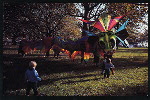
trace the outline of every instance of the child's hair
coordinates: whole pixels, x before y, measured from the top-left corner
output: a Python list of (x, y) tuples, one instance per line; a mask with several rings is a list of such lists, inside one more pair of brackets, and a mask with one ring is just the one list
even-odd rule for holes
[(107, 63), (110, 63), (111, 61), (110, 57), (109, 59), (108, 57), (106, 60)]
[(34, 61), (32, 61), (29, 63), (29, 67), (32, 68), (37, 66), (37, 63)]

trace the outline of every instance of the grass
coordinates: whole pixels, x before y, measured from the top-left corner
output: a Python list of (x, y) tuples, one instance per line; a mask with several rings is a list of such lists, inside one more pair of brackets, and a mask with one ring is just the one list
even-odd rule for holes
[[(6, 51), (4, 49), (4, 56), (6, 56), (7, 60), (6, 62), (4, 59), (6, 69), (4, 68), (6, 79), (10, 78), (9, 74), (7, 74), (8, 71), (13, 73), (14, 69), (18, 74), (15, 75), (17, 76), (19, 73), (23, 77), (25, 69), (27, 68), (28, 63), (30, 60), (34, 60), (38, 63), (37, 70), (42, 80), (39, 84), (38, 90), (39, 92), (48, 96), (146, 96), (148, 93), (148, 49), (146, 48), (119, 48), (115, 54), (114, 53), (113, 58), (112, 60), (115, 66), (115, 75), (111, 75), (109, 79), (103, 79), (103, 75), (99, 74), (101, 73), (101, 69), (100, 67), (96, 67), (93, 63), (93, 57), (89, 60), (88, 64), (82, 64), (80, 63), (80, 59), (77, 59), (73, 62), (66, 57), (65, 55), (61, 54), (61, 58), (57, 59), (52, 58), (51, 56), (48, 58), (43, 58), (43, 57), (39, 55), (35, 56), (30, 55), (23, 58), (20, 57), (16, 55), (17, 56), (10, 56), (11, 54), (8, 55)], [(25, 93), (25, 88), (24, 84), (21, 88), (17, 87), (12, 81), (12, 84), (7, 85), (4, 87), (7, 87), (5, 95), (24, 95)], [(18, 59), (18, 60), (26, 62), (25, 64), (20, 63), (13, 59)], [(17, 71), (20, 69), (16, 69), (15, 65), (20, 66), (19, 68), (23, 71), (21, 72)], [(15, 50), (10, 50), (14, 52), (13, 53), (12, 55), (14, 55)], [(16, 86), (16, 88), (11, 88), (14, 86)], [(15, 78), (15, 76), (10, 76), (14, 78)], [(6, 84), (7, 82), (10, 80), (6, 80)], [(19, 91), (19, 94), (16, 93)], [(80, 58), (79, 56), (76, 58)], [(13, 70), (12, 72), (12, 68), (14, 68)], [(21, 81), (21, 77), (20, 75), (20, 79)], [(18, 84), (22, 84), (20, 83), (18, 82)]]
[[(74, 96), (74, 95), (84, 96), (88, 96), (107, 95), (117, 95), (121, 96), (128, 95), (141, 95), (146, 94), (148, 88), (147, 79), (148, 79), (147, 74), (147, 68), (139, 68), (135, 69), (132, 69), (116, 70), (116, 74), (110, 77), (112, 78), (108, 79), (102, 79), (102, 77), (99, 73), (99, 71), (95, 71), (90, 73), (80, 74), (78, 75), (83, 76), (83, 75), (86, 76), (87, 74), (87, 77), (80, 78), (76, 77), (76, 73), (68, 74), (67, 75), (68, 76), (72, 77), (71, 78), (63, 79), (67, 76), (66, 75), (66, 73), (57, 74), (53, 74), (50, 78), (53, 80), (54, 79), (58, 79), (58, 78), (54, 76), (59, 76), (59, 80), (56, 81), (52, 84), (48, 84), (40, 87), (39, 90), (39, 91), (43, 91), (43, 93), (45, 93), (50, 96), (54, 95), (57, 96), (66, 96), (70, 95)], [(72, 78), (73, 76), (75, 78)]]

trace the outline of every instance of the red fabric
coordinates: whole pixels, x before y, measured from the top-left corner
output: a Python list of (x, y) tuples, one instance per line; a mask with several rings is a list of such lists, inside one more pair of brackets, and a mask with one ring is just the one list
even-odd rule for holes
[(26, 53), (28, 53), (32, 51), (31, 47), (29, 46), (31, 45), (27, 45), (23, 47), (22, 50)]
[(109, 25), (108, 30), (110, 30), (118, 23), (120, 19), (124, 17), (124, 15), (122, 16), (116, 17), (110, 21)]
[(88, 53), (84, 52), (84, 60), (87, 61), (89, 60), (90, 56), (91, 53)]
[(74, 60), (77, 55), (82, 53), (80, 52), (82, 51), (74, 51), (72, 55), (71, 54), (71, 59)]
[(71, 57), (71, 53), (67, 50), (65, 50), (65, 52), (69, 57), (70, 59)]
[(91, 24), (92, 23), (96, 21), (91, 21), (80, 19), (78, 19), (88, 24)]
[(92, 26), (102, 31), (103, 32), (105, 32), (105, 30), (101, 23), (99, 21), (97, 22)]
[[(32, 41), (22, 40), (22, 44), (23, 46), (22, 50), (26, 53), (28, 53), (32, 51), (33, 49), (35, 52), (36, 48), (37, 44), (38, 46), (37, 41)], [(50, 37), (47, 37), (42, 40), (43, 44), (42, 47), (43, 45), (42, 52), (47, 52), (51, 47), (52, 49), (52, 42), (54, 38)]]
[(99, 52), (102, 57), (104, 57), (104, 53), (105, 52), (101, 51)]

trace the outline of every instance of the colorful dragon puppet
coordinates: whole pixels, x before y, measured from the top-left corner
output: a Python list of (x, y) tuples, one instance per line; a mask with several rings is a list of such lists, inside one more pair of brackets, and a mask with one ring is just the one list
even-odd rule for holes
[[(120, 42), (122, 43), (124, 47), (128, 47), (128, 44), (127, 44), (125, 39), (128, 37), (128, 33), (126, 29), (126, 26), (128, 22), (128, 20), (122, 24), (122, 26), (116, 30), (115, 31), (115, 26), (119, 21), (121, 19), (128, 14), (122, 16), (116, 17), (112, 19), (111, 20), (111, 16), (107, 14), (106, 14), (102, 16), (98, 19), (94, 21), (90, 21), (81, 19), (78, 19), (86, 23), (91, 25), (96, 28), (100, 30), (100, 31), (102, 31), (97, 34), (87, 31), (83, 31), (88, 35), (86, 36), (85, 37), (87, 38), (85, 42), (85, 50), (84, 50), (80, 52), (85, 52), (86, 53), (92, 52), (94, 55), (94, 59), (95, 63), (99, 63), (99, 57), (100, 55), (104, 56), (104, 53), (110, 52), (114, 52), (117, 48), (117, 47)], [(82, 53), (81, 56), (83, 59), (84, 57), (84, 53)], [(72, 55), (74, 55), (74, 56), (78, 53)], [(85, 54), (87, 55), (89, 54)]]
[[(110, 15), (105, 15), (103, 16), (102, 16), (98, 19), (94, 21), (90, 21), (81, 19), (80, 20), (86, 23), (91, 25), (96, 28), (100, 30), (101, 31), (97, 34), (84, 30), (84, 31), (87, 35), (76, 41), (65, 41), (60, 37), (49, 37), (45, 38), (40, 42), (41, 44), (40, 48), (41, 47), (46, 49), (42, 49), (45, 51), (47, 55), (49, 55), (49, 51), (52, 47), (54, 44), (58, 46), (63, 49), (70, 51), (68, 52), (67, 52), (72, 59), (74, 59), (77, 54), (81, 54), (81, 61), (86, 60), (90, 59), (89, 58), (90, 53), (93, 53), (94, 57), (94, 61), (97, 65), (99, 63), (99, 59), (100, 55), (104, 57), (104, 53), (116, 50), (119, 43), (121, 42), (124, 45), (122, 46), (128, 47), (128, 46), (125, 41), (125, 40), (128, 36), (128, 31), (127, 33), (126, 27), (128, 20), (122, 24), (122, 26), (116, 30), (115, 31), (115, 26), (119, 21), (121, 19), (126, 15), (116, 17), (112, 19)], [(38, 43), (25, 43), (27, 44), (22, 47), (21, 47), (24, 52), (27, 52), (31, 50), (31, 49), (33, 50), (39, 47), (36, 44)], [(28, 50), (27, 46), (28, 46), (30, 50)]]
[(54, 38), (52, 37), (44, 37), (46, 38), (41, 39), (43, 40), (31, 41), (24, 39), (20, 42), (18, 50), (18, 54), (22, 53), (21, 54), (22, 56), (26, 56), (24, 55), (30, 53), (33, 51), (40, 50), (42, 52), (46, 53), (47, 57), (49, 55), (49, 51), (52, 47), (54, 44)]

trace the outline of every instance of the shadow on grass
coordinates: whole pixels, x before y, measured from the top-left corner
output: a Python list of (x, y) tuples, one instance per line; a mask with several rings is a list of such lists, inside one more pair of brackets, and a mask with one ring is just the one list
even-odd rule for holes
[(81, 82), (93, 81), (101, 79), (102, 78), (96, 78), (92, 79), (85, 79), (87, 80), (83, 79), (85, 80), (74, 81), (70, 81), (62, 83), (60, 84), (69, 84)]
[[(18, 55), (12, 54), (14, 55), (3, 55), (3, 92), (7, 91), (6, 90), (10, 91), (11, 90), (15, 90), (25, 88), (26, 84), (25, 86), (24, 74), (26, 70), (28, 67), (28, 63), (32, 60), (36, 61), (38, 65), (37, 66), (36, 70), (37, 70), (40, 76), (43, 75), (47, 75), (55, 73), (70, 72), (74, 71), (76, 74), (81, 73), (91, 72), (95, 71), (100, 70), (100, 67), (95, 67), (92, 61), (93, 59), (90, 60), (87, 65), (85, 64), (81, 64), (80, 65), (79, 60), (77, 60), (73, 62), (71, 60), (67, 59), (62, 59), (64, 58), (59, 59), (55, 59), (52, 57), (45, 58), (43, 57), (28, 56), (23, 58)], [(143, 67), (148, 66), (148, 60), (143, 62), (139, 60), (134, 59), (118, 58), (114, 58), (113, 61), (114, 64), (117, 69), (128, 68)], [(44, 80), (39, 84), (41, 85), (45, 85), (62, 79), (77, 78), (82, 78), (90, 76), (94, 76), (97, 74), (89, 74), (87, 75), (81, 75), (76, 76), (68, 77), (53, 79)], [(91, 80), (82, 80), (80, 81), (66, 82), (66, 84), (77, 82), (82, 82), (89, 81)], [(91, 79), (94, 80), (99, 80), (97, 79)], [(65, 84), (64, 82), (63, 84)]]
[[(99, 74), (88, 74), (86, 75), (80, 75), (68, 77), (58, 78), (53, 79), (41, 80), (43, 81), (39, 83), (39, 86), (43, 85), (52, 84), (57, 81), (62, 80), (68, 79), (79, 78), (84, 78), (94, 76), (101, 75)], [(101, 78), (93, 78), (95, 79), (90, 79), (82, 80), (82, 79), (79, 81), (71, 81), (60, 83), (63, 84), (69, 84), (79, 82), (83, 82), (93, 80), (97, 80)]]
[(39, 75), (48, 75), (53, 73), (57, 73), (66, 72), (74, 71), (79, 72), (77, 71), (82, 71), (91, 70), (89, 71), (95, 70), (88, 67), (80, 67), (80, 65), (79, 64), (75, 62), (71, 62), (70, 60), (66, 59), (65, 60), (61, 59), (55, 59), (51, 57), (46, 58), (42, 57), (38, 58), (40, 57), (27, 57), (24, 58), (17, 55), (9, 55), (7, 56), (3, 56), (3, 88), (4, 91), (9, 90), (14, 90), (18, 89), (25, 88), (25, 83), (24, 76), (25, 72), (28, 67), (29, 62), (32, 60), (36, 61), (38, 65), (37, 66), (36, 70), (38, 71)]
[(148, 68), (148, 59), (146, 59), (140, 60), (143, 58), (127, 58), (129, 59), (125, 58), (113, 58), (112, 63), (113, 61), (113, 63), (117, 69), (128, 68), (128, 69), (132, 68), (141, 67), (146, 67), (147, 66)]
[(125, 86), (113, 85), (113, 87), (116, 87), (115, 92), (110, 91), (106, 91), (108, 92), (103, 96), (147, 96), (148, 94), (148, 83), (145, 82), (145, 83), (138, 85), (131, 86), (130, 84), (130, 86), (126, 86), (125, 88)]

